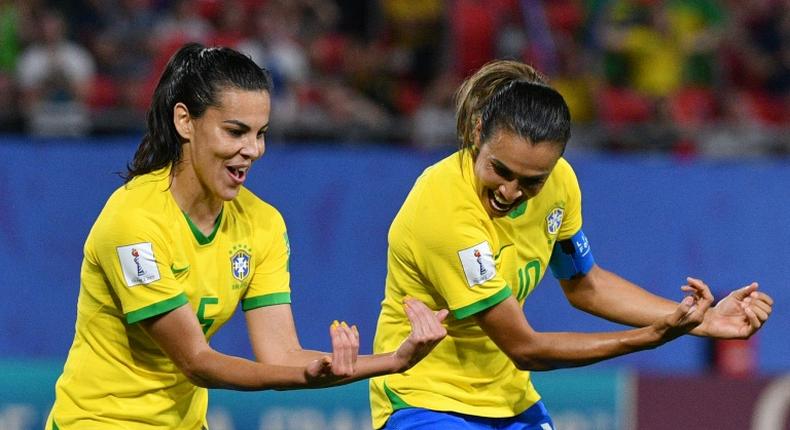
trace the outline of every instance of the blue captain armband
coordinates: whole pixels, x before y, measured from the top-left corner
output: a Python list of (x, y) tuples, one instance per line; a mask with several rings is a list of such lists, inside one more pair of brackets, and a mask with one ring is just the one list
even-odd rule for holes
[(555, 278), (565, 280), (588, 273), (595, 263), (588, 240), (581, 229), (569, 239), (557, 241), (554, 246), (550, 260), (549, 266)]

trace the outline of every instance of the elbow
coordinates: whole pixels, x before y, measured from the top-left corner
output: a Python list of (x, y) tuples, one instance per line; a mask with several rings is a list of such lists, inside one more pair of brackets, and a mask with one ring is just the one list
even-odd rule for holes
[(176, 363), (177, 366), (181, 372), (193, 385), (204, 388), (222, 388), (213, 382), (209, 365), (212, 362), (211, 359), (205, 356), (208, 352), (196, 353), (190, 357), (184, 357)]
[(527, 347), (514, 352), (513, 354), (508, 354), (517, 369), (523, 371), (543, 371), (556, 369), (557, 367), (539, 348), (533, 347)]
[(523, 371), (541, 371), (552, 370), (556, 368), (548, 363), (547, 361), (543, 360), (533, 357), (520, 357), (517, 359), (512, 359), (517, 369)]

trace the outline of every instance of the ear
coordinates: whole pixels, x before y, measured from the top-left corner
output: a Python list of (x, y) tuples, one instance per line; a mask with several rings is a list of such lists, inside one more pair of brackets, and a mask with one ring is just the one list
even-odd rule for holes
[(176, 131), (182, 139), (189, 141), (193, 132), (193, 122), (191, 117), (187, 108), (183, 103), (179, 102), (174, 106), (173, 115), (173, 119)]

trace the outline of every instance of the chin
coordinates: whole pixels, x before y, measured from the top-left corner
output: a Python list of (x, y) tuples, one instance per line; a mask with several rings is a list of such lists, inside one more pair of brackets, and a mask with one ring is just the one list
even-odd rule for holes
[(236, 198), (238, 195), (240, 191), (241, 187), (237, 187), (239, 188), (231, 189), (227, 189), (223, 190), (216, 195), (222, 200), (225, 201), (230, 201)]

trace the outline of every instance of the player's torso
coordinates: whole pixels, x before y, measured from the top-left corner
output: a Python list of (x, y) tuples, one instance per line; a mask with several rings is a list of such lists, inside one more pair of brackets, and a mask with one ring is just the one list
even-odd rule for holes
[(255, 253), (252, 247), (254, 234), (253, 227), (234, 211), (234, 205), (226, 203), (216, 234), (212, 237), (207, 237), (199, 232), (181, 215), (178, 228), (174, 230), (171, 255), (174, 257), (169, 267), (175, 278), (181, 285), (190, 302), (205, 333), (209, 337), (231, 318), (253, 275)]
[(562, 222), (567, 198), (558, 180), (551, 178), (538, 195), (522, 204), (505, 217), (492, 220), (495, 232), (496, 249), (493, 250), (498, 271), (512, 288), (514, 296), (523, 304), (524, 300), (541, 281), (546, 271)]

